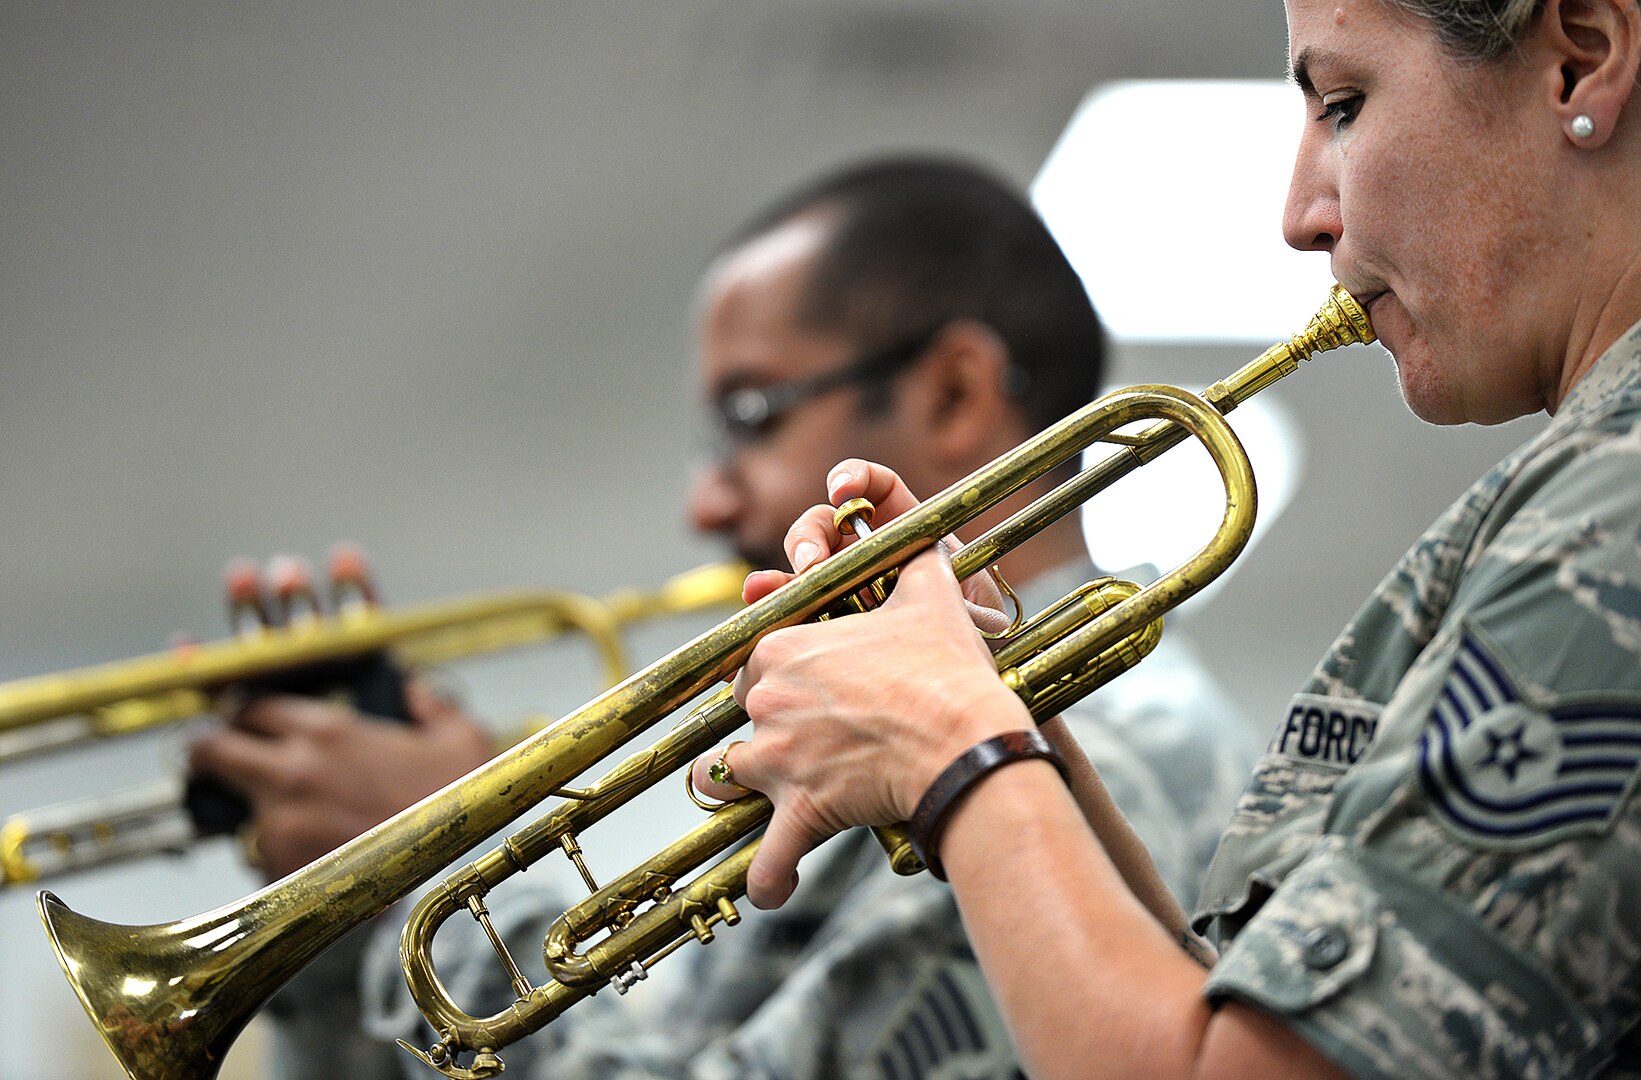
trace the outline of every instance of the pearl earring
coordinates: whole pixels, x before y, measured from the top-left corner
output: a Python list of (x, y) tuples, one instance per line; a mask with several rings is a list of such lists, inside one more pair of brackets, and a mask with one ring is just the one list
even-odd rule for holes
[(1588, 114), (1578, 114), (1571, 122), (1571, 132), (1576, 138), (1583, 139), (1591, 137), (1595, 131), (1595, 125), (1593, 119)]

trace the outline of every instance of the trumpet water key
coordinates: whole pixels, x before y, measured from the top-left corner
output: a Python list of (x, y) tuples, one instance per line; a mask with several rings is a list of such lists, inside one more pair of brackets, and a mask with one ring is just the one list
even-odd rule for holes
[[(1153, 644), (1161, 616), (1224, 570), (1245, 545), (1255, 513), (1255, 488), (1246, 456), (1222, 415), (1317, 352), (1374, 338), (1366, 315), (1337, 287), (1307, 328), (1199, 396), (1171, 387), (1140, 385), (1101, 398), (901, 516), (475, 771), (330, 854), (240, 902), (174, 923), (134, 927), (98, 922), (42, 892), (39, 910), (72, 987), (129, 1078), (189, 1080), (214, 1077), (235, 1035), (278, 987), (322, 951), (541, 802), (558, 795), (566, 801), (443, 881), (416, 907), (404, 931), (401, 952), (408, 984), (437, 1036), (421, 1059), (458, 1080), (496, 1075), (500, 1050), (603, 986), (628, 984), (683, 941), (711, 941), (718, 926), (735, 922), (753, 845), (748, 844), (684, 882), (693, 869), (757, 830), (770, 810), (759, 796), (728, 805), (650, 861), (601, 886), (583, 867), (577, 834), (657, 779), (674, 774), (745, 721), (733, 698), (721, 688), (655, 744), (628, 756), (586, 787), (569, 787), (617, 750), (740, 667), (765, 632), (854, 606), (850, 599), (892, 569), (1099, 441), (1118, 447), (955, 554), (952, 567), (961, 578), (979, 572), (1102, 489), (1189, 435), (1202, 441), (1225, 482), (1225, 508), (1219, 529), (1198, 553), (1145, 588), (1100, 581), (1024, 624), (998, 651), (1000, 675), (1037, 716), (1046, 716), (1132, 664)], [(548, 980), (537, 986), (510, 956), (503, 959), (520, 1001), (494, 1018), (468, 1017), (449, 999), (428, 960), (434, 929), (450, 914), (464, 909), (487, 928), (486, 892), (548, 851), (564, 852), (583, 871), (591, 895), (560, 918), (543, 944)]]

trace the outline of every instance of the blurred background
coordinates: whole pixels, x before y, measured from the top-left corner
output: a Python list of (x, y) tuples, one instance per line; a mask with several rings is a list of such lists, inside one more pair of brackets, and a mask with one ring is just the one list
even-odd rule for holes
[[(716, 243), (758, 207), (818, 173), (875, 150), (947, 150), (980, 159), (1024, 185), (1038, 177), (1090, 89), (1122, 79), (1278, 79), (1286, 58), (1278, 0), (1133, 4), (1080, 0), (705, 0), (692, 4), (617, 2), (94, 3), (11, 0), (0, 12), (0, 680), (156, 651), (179, 629), (211, 640), (226, 632), (218, 576), (228, 557), (293, 552), (318, 559), (339, 538), (363, 544), (393, 604), (531, 584), (595, 593), (650, 584), (721, 554), (682, 522), (701, 426), (690, 366), (692, 290)], [(1261, 732), (1382, 572), (1462, 487), (1535, 429), (1536, 420), (1484, 431), (1427, 429), (1402, 407), (1383, 350), (1365, 346), (1276, 389), (1296, 462), (1292, 502), (1221, 592), (1181, 621)], [(1135, 192), (1169, 181), (1186, 193), (1156, 210), (1090, 189), (1130, 229), (1110, 260), (1193, 321), (1118, 334), (1112, 380), (1209, 383), (1256, 353), (1247, 331), (1216, 333), (1216, 322), (1273, 286), (1217, 243), (1206, 197), (1256, 165), (1237, 98), (1206, 91), (1136, 110), (1146, 141), (1111, 140), (1092, 160)], [(18, 1036), (0, 1062), (3, 1080), (64, 1080), (117, 1075), (54, 966), (27, 889), (0, 893), (0, 1024)], [(256, 884), (224, 841), (182, 857), (99, 871), (56, 886), (78, 910), (122, 922), (170, 920), (231, 900)], [(173, 773), (187, 735), (172, 731), (0, 771), (0, 816)], [(590, 652), (570, 644), (463, 672), (474, 704), (503, 726), (528, 708), (562, 713), (599, 689)], [(709, 623), (708, 619), (645, 628), (634, 640), (647, 660)], [(1274, 240), (1286, 161), (1279, 159), (1254, 220)], [(258, 1076), (255, 1026), (224, 1076)], [(1320, 299), (1320, 288), (1290, 301), (1298, 319), (1263, 332), (1293, 333)]]

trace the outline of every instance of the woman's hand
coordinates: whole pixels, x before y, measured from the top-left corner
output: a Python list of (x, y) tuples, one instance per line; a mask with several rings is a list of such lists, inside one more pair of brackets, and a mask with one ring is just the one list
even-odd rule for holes
[[(748, 876), (748, 894), (757, 907), (779, 906), (792, 892), (799, 857), (842, 828), (906, 820), (938, 773), (967, 748), (1000, 732), (1032, 726), (1024, 706), (1003, 686), (943, 548), (923, 553), (903, 567), (895, 591), (880, 609), (846, 618), (785, 628), (763, 637), (735, 682), (735, 695), (755, 723), (752, 740), (733, 746), (727, 758), (735, 784), (769, 794), (776, 810)], [(897, 476), (880, 466), (852, 460), (833, 470), (827, 486), (835, 501), (861, 496), (872, 500), (886, 517), (917, 505)], [(787, 551), (800, 572), (836, 551), (841, 543), (827, 508), (818, 507), (805, 514), (788, 534)], [(747, 599), (756, 600), (792, 576), (765, 571), (748, 578)], [(717, 797), (736, 793), (704, 776), (713, 754), (696, 763), (695, 780), (702, 793)]]
[[(790, 528), (782, 544), (794, 571), (760, 570), (749, 575), (743, 590), (743, 600), (750, 604), (763, 598), (845, 547), (848, 541), (834, 525), (834, 509), (851, 499), (863, 498), (873, 503), (876, 524), (880, 525), (915, 508), (920, 503), (891, 468), (861, 459), (846, 459), (831, 470), (826, 481), (830, 504), (818, 504), (805, 511)], [(1007, 627), (1003, 597), (989, 576), (976, 574), (962, 583), (963, 594), (976, 626), (993, 633)], [(946, 540), (949, 551), (958, 550), (961, 546), (953, 537)]]

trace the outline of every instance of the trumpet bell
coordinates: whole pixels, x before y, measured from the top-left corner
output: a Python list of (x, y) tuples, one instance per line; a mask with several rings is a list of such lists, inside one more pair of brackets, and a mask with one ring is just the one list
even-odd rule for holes
[[(232, 967), (224, 961), (212, 965), (197, 944), (202, 936), (232, 937), (231, 929), (207, 917), (156, 926), (128, 926), (105, 922), (76, 913), (48, 890), (37, 896), (38, 911), (70, 985), (102, 1037), (131, 1080), (210, 1080), (217, 1075), (229, 1046), (254, 1013), (254, 1008), (220, 1008), (235, 995), (231, 988)], [(214, 1007), (200, 1007), (209, 999)]]

